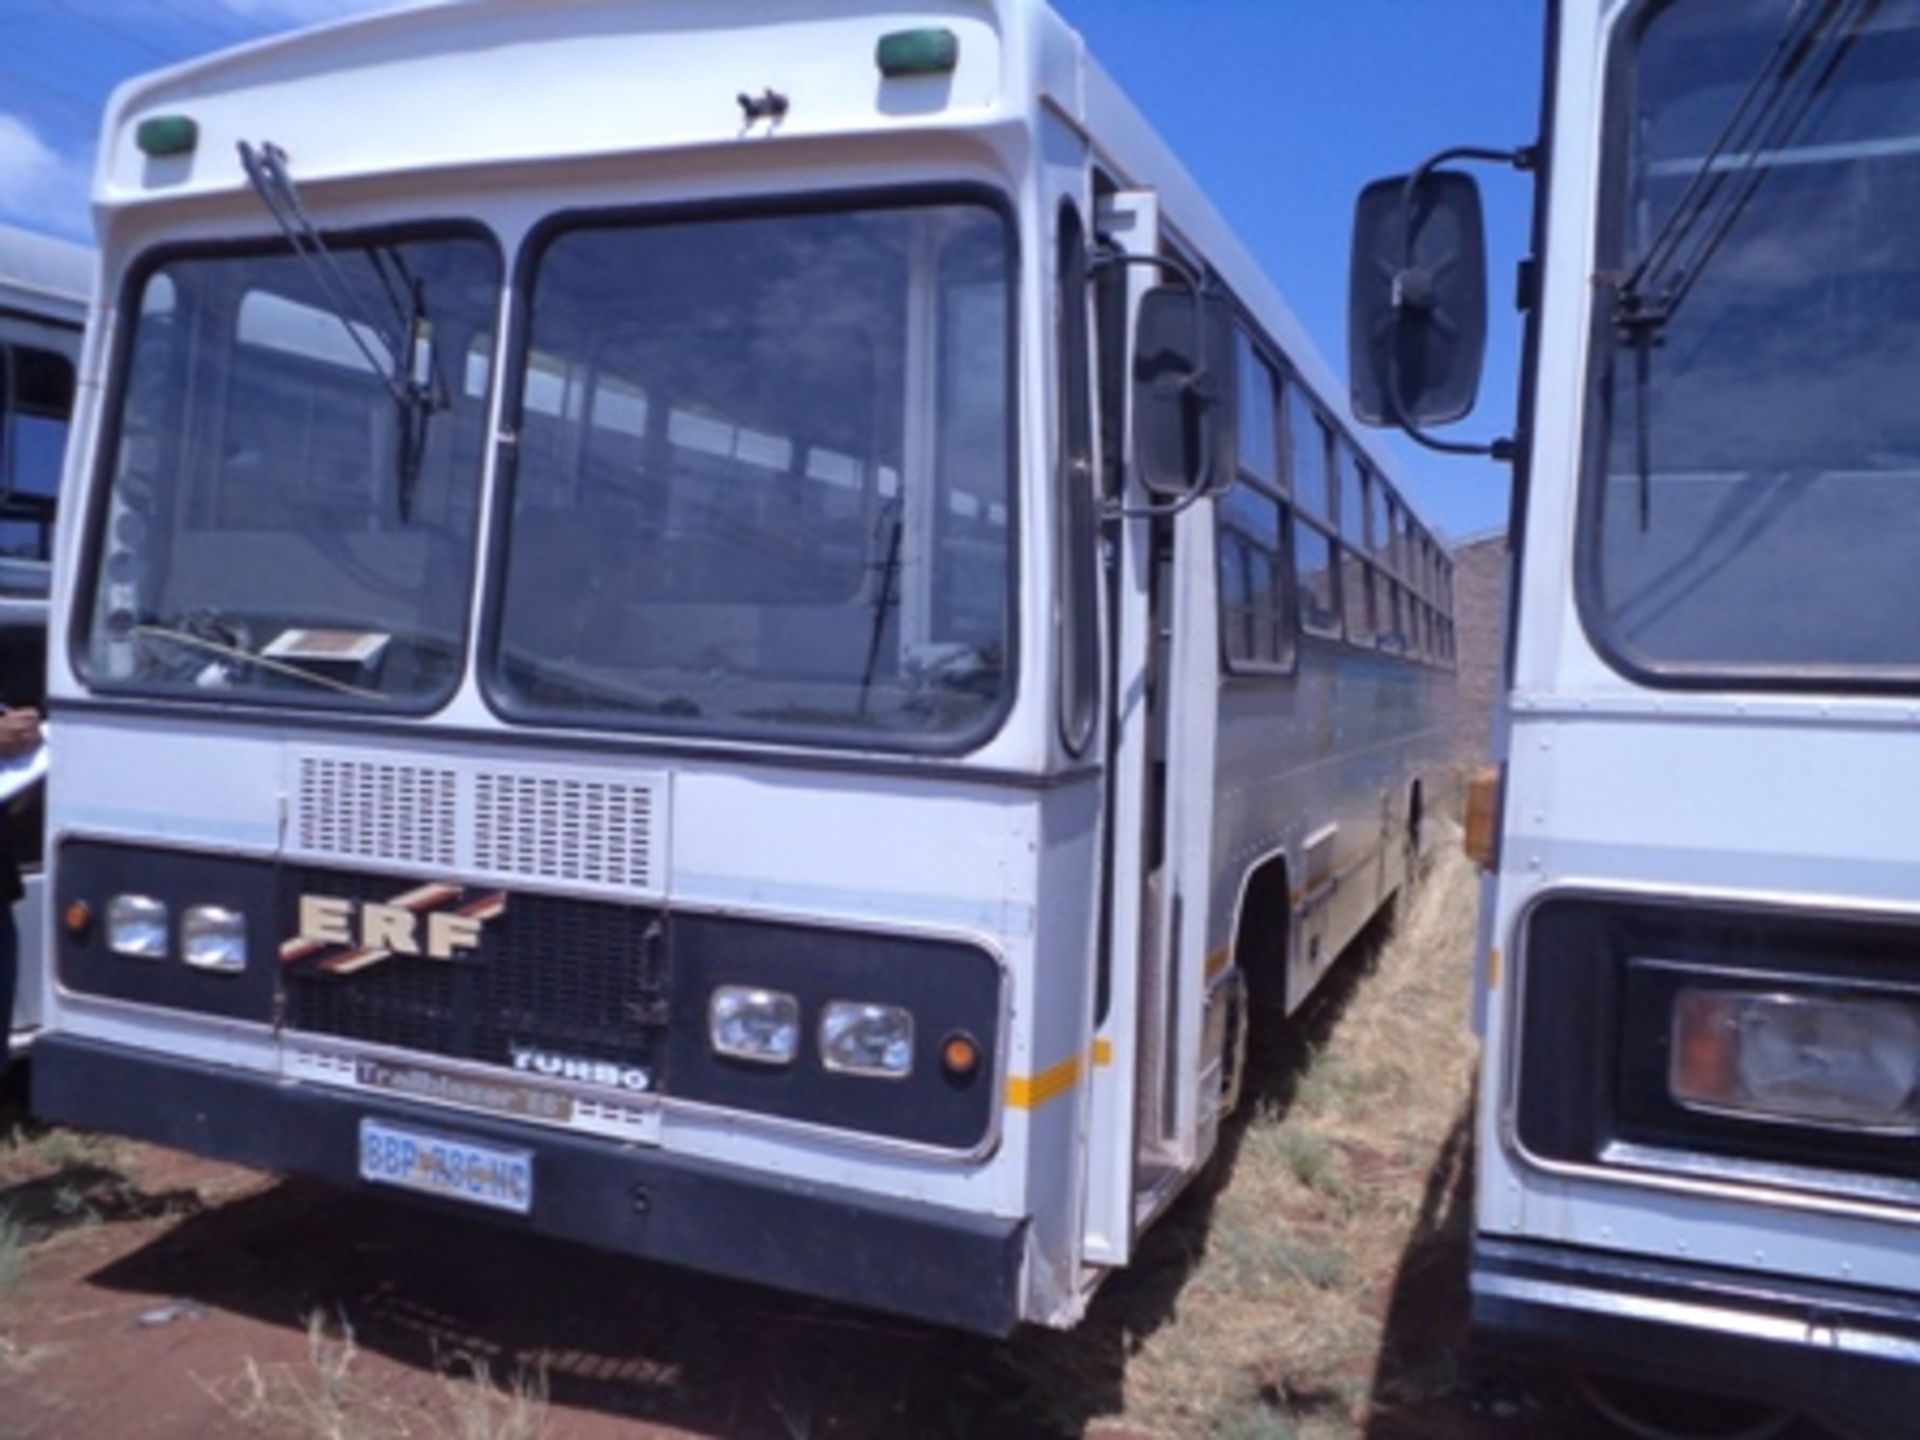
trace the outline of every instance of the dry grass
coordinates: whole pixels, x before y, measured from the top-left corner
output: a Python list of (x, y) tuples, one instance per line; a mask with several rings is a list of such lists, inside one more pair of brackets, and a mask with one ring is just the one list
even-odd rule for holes
[(506, 1387), (496, 1384), (484, 1359), (458, 1354), (439, 1366), (441, 1393), (436, 1403), (411, 1403), (362, 1383), (354, 1369), (359, 1354), (351, 1325), (343, 1315), (332, 1328), (318, 1311), (308, 1318), (306, 1363), (264, 1365), (249, 1357), (236, 1381), (204, 1386), (234, 1420), (259, 1434), (279, 1440), (541, 1440), (548, 1434), (548, 1396), (545, 1369), (516, 1374)]
[(34, 1368), (50, 1353), (46, 1348), (22, 1345), (14, 1335), (10, 1324), (12, 1303), (26, 1264), (26, 1238), (22, 1226), (6, 1209), (0, 1209), (0, 1372), (16, 1374), (24, 1373)]
[(6, 1211), (0, 1209), (0, 1305), (4, 1305), (11, 1297), (12, 1292), (19, 1280), (23, 1266), (23, 1234), (18, 1222)]
[[(495, 1384), (486, 1360), (465, 1355), (456, 1357), (451, 1366), (443, 1368), (442, 1376), (451, 1440), (541, 1440), (548, 1432), (548, 1383), (545, 1368), (518, 1372), (505, 1387)], [(465, 1379), (448, 1372), (455, 1367), (466, 1371)]]
[[(1302, 1040), (1249, 1090), (1254, 1111), (1227, 1138), (1214, 1188), (1183, 1203), (1148, 1241), (1142, 1263), (1186, 1270), (1169, 1315), (1124, 1340), (1123, 1405), (1109, 1419), (1126, 1433), (1236, 1440), (1300, 1440), (1354, 1434), (1372, 1414), (1443, 1395), (1460, 1385), (1460, 1367), (1438, 1315), (1393, 1334), (1402, 1283), (1442, 1251), (1442, 1228), (1464, 1218), (1438, 1201), (1453, 1193), (1465, 1155), (1463, 1119), (1469, 1113), (1475, 1045), (1468, 1022), (1475, 895), (1472, 870), (1451, 836), (1444, 838), (1362, 978), (1331, 976), (1320, 1012), (1296, 1017)], [(1072, 1382), (1073, 1347), (1040, 1345), (1029, 1357), (1029, 1393)], [(1369, 965), (1365, 951), (1342, 962)]]

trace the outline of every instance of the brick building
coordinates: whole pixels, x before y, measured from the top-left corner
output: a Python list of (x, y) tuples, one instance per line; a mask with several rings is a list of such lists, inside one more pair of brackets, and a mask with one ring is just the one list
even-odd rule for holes
[(1457, 640), (1458, 698), (1454, 752), (1456, 761), (1464, 766), (1482, 761), (1489, 752), (1493, 708), (1500, 684), (1508, 550), (1505, 529), (1473, 536), (1455, 543), (1454, 602)]

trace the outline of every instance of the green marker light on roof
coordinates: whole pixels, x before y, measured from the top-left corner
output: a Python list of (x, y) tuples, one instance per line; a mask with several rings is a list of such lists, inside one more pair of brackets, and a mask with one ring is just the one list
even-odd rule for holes
[(140, 122), (136, 132), (136, 145), (141, 152), (151, 157), (173, 156), (191, 153), (197, 145), (198, 126), (195, 120), (186, 115), (173, 114), (148, 117)]
[(924, 28), (888, 33), (879, 40), (875, 61), (884, 77), (893, 78), (952, 73), (957, 66), (959, 46), (958, 36), (952, 31), (944, 28)]

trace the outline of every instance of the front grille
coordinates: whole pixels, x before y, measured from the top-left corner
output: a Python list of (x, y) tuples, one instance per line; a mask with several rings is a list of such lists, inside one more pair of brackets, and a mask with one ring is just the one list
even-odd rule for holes
[[(514, 1048), (646, 1069), (659, 1087), (667, 1004), (667, 949), (658, 910), (559, 896), (509, 893), (499, 914), (483, 921), (476, 947), (444, 960), (406, 954), (379, 955), (353, 946), (291, 948), (281, 958), (286, 1023), (291, 1030), (488, 1064), (510, 1065)], [(297, 935), (300, 895), (319, 896), (389, 905), (410, 896), (424, 928), (429, 912), (485, 911), (496, 891), (445, 886), (422, 898), (424, 887), (386, 878), (301, 868), (287, 872), (286, 936)]]

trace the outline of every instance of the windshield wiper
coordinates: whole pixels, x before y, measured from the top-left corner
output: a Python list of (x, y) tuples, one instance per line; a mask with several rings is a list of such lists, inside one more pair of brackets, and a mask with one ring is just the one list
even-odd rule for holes
[(1651, 520), (1651, 352), (1772, 171), (1771, 157), (1787, 149), (1827, 89), (1882, 0), (1800, 0), (1777, 41), (1641, 258), (1615, 289), (1614, 324), (1634, 352), (1635, 455), (1640, 530), (1647, 531)]
[(402, 256), (387, 247), (365, 247), (362, 252), (372, 267), (391, 310), (394, 325), (389, 358), (383, 362), (363, 332), (385, 337), (388, 332), (369, 317), (354, 287), (309, 216), (287, 166), (285, 152), (269, 141), (256, 147), (239, 140), (236, 147), (248, 181), (321, 292), (325, 302), (371, 370), (381, 380), (394, 401), (399, 424), (397, 443), (397, 504), (401, 521), (409, 520), (424, 457), (431, 414), (449, 408), (450, 402), (431, 339), (432, 327), (426, 304), (424, 282), (410, 272)]
[(903, 505), (896, 500), (881, 513), (887, 536), (879, 588), (873, 603), (873, 615), (856, 714), (861, 719), (866, 718), (873, 683), (882, 646), (887, 619), (894, 607), (894, 592), (900, 567), (900, 554), (903, 537)]
[(256, 654), (229, 640), (210, 638), (188, 630), (160, 624), (142, 623), (134, 626), (130, 633), (138, 639), (162, 641), (305, 682), (314, 686), (360, 699), (387, 701), (390, 697), (383, 692), (337, 680), (288, 662)]
[[(1826, 90), (1882, 0), (1801, 0), (1769, 55), (1644, 254), (1617, 288), (1616, 321), (1630, 330), (1658, 329), (1670, 321), (1772, 171), (1770, 157), (1786, 150)], [(1818, 52), (1837, 35), (1822, 63)]]
[(702, 705), (685, 693), (634, 683), (630, 669), (534, 655), (523, 646), (502, 644), (500, 666), (519, 688), (522, 697), (542, 704), (556, 700), (557, 691), (607, 710), (636, 709), (678, 719), (700, 718), (705, 712)]

